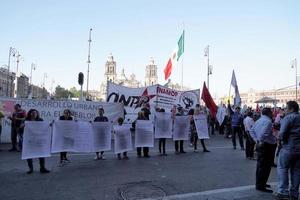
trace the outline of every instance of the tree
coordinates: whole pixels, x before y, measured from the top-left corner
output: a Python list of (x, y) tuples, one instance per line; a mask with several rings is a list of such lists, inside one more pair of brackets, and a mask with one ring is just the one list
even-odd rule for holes
[(66, 99), (70, 96), (68, 95), (71, 95), (70, 91), (68, 91), (68, 90), (64, 88), (59, 85), (55, 88), (55, 95), (54, 95), (56, 99)]
[(78, 90), (74, 87), (73, 87), (69, 89), (70, 94), (71, 92), (71, 97), (74, 97), (79, 98), (80, 96), (80, 91)]

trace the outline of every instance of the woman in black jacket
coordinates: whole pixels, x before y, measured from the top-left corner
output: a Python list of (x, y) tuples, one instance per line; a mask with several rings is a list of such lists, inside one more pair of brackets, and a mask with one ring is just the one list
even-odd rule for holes
[[(33, 109), (29, 110), (29, 111), (25, 120), (28, 121), (43, 121), (43, 119), (39, 117), (39, 113), (36, 109)], [(40, 169), (40, 173), (49, 173), (50, 171), (45, 168), (45, 158), (39, 158)], [(33, 159), (27, 159), (27, 163), (29, 168), (29, 171), (27, 171), (27, 174), (32, 174), (33, 172)]]

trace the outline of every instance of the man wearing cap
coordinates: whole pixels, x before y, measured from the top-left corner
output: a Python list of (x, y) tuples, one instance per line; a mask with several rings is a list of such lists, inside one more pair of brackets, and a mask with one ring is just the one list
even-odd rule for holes
[[(176, 153), (186, 153), (183, 148), (183, 142), (185, 141), (181, 140), (176, 140), (175, 143), (175, 149)], [(184, 114), (184, 112), (183, 107), (179, 106), (177, 109), (178, 113), (177, 111), (176, 116), (183, 116)]]
[[(108, 118), (104, 116), (104, 111), (103, 107), (100, 107), (99, 110), (99, 116), (97, 116), (94, 120), (94, 122), (107, 122), (108, 120)], [(104, 153), (104, 151), (101, 151), (100, 154), (102, 155), (99, 155), (99, 152), (96, 152), (96, 158), (95, 156), (94, 160), (103, 160), (105, 159), (103, 155)]]
[(245, 150), (244, 149), (243, 133), (242, 130), (243, 117), (242, 114), (240, 112), (241, 109), (238, 105), (235, 109), (235, 111), (232, 110), (229, 100), (228, 103), (228, 108), (231, 116), (232, 134), (232, 138), (233, 148), (236, 149), (236, 135), (238, 135), (239, 141), (240, 146), (241, 150)]

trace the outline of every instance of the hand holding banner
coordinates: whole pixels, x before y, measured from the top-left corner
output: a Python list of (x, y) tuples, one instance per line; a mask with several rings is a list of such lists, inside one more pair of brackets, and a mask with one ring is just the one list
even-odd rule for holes
[(190, 139), (188, 137), (190, 125), (190, 121), (189, 116), (175, 116), (174, 124), (173, 135), (173, 139), (174, 141), (179, 140), (186, 140)]
[(200, 115), (195, 115), (193, 116), (197, 132), (199, 139), (209, 139), (208, 127), (207, 120), (207, 116), (204, 114), (198, 114)]
[(135, 147), (154, 147), (153, 127), (153, 125), (152, 121), (148, 120), (138, 120), (136, 121), (135, 138)]
[(38, 158), (45, 157), (49, 157), (51, 156), (50, 152), (51, 140), (51, 127), (49, 126), (49, 122), (41, 121), (26, 121), (25, 124), (23, 139), (22, 159)]
[(93, 143), (93, 152), (107, 151), (111, 150), (111, 132), (112, 124), (109, 122), (93, 122), (92, 125), (93, 133), (92, 131)]
[(172, 138), (172, 125), (173, 121), (170, 113), (158, 112), (155, 113), (155, 114), (155, 138)]

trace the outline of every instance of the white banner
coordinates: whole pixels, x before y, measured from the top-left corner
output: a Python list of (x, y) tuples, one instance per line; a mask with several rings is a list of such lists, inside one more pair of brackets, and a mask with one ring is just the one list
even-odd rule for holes
[(221, 126), (225, 118), (226, 114), (226, 108), (225, 108), (221, 106), (219, 106), (216, 116), (217, 120), (218, 121), (220, 126)]
[(52, 145), (51, 152), (54, 153), (68, 151), (66, 152), (74, 151), (75, 135), (75, 134), (78, 130), (78, 123), (74, 121), (61, 120), (59, 121), (55, 121), (53, 124), (53, 128)]
[(75, 131), (74, 140), (74, 151), (79, 152), (83, 152), (87, 153), (92, 151), (92, 143), (93, 145), (92, 136), (92, 127), (90, 122), (78, 121), (77, 122), (77, 130)]
[(111, 140), (112, 136), (111, 134), (112, 128), (112, 124), (109, 122), (94, 122), (92, 123), (93, 135), (93, 152), (107, 151), (111, 150)]
[(51, 128), (49, 122), (41, 121), (26, 121), (25, 124), (23, 139), (22, 158), (22, 159), (39, 158), (45, 157), (49, 157), (51, 156), (50, 152), (51, 140)]
[(116, 122), (118, 118), (124, 116), (124, 108), (123, 104), (119, 103), (96, 102), (88, 101), (80, 101), (64, 100), (60, 101), (52, 100), (23, 99), (5, 98), (0, 98), (0, 111), (4, 113), (6, 117), (3, 121), (2, 142), (10, 142), (10, 125), (11, 121), (6, 118), (13, 113), (15, 104), (20, 104), (23, 110), (28, 111), (33, 108), (38, 110), (42, 119), (50, 121), (56, 120), (62, 115), (64, 110), (67, 109), (71, 110), (73, 118), (80, 121), (94, 121), (94, 119), (98, 114), (98, 108), (103, 107), (105, 111), (105, 116), (107, 116), (109, 120)]
[(135, 136), (135, 147), (154, 147), (154, 140), (153, 125), (152, 121), (146, 120), (138, 120), (136, 121)]
[(132, 139), (131, 135), (130, 128), (129, 126), (114, 126), (115, 137), (114, 142), (115, 154), (121, 153), (132, 150)]
[(189, 116), (175, 116), (173, 132), (173, 139), (174, 141), (179, 140), (189, 140), (189, 136), (188, 138), (190, 126), (190, 121)]
[(155, 138), (172, 138), (172, 130), (173, 120), (171, 116), (171, 113), (160, 112), (156, 112), (155, 115)]
[(200, 115), (195, 115), (193, 116), (197, 132), (199, 140), (200, 139), (209, 139), (208, 127), (207, 120), (207, 115), (203, 114), (198, 114)]
[(109, 82), (108, 87), (107, 102), (123, 103), (127, 113), (125, 123), (130, 122), (132, 123), (137, 117), (137, 113), (139, 112), (141, 108), (144, 103), (150, 103), (151, 112), (154, 113), (155, 107), (164, 108), (168, 113), (172, 109), (174, 105), (178, 106), (182, 106), (186, 111), (186, 112), (190, 109), (195, 107), (199, 103), (200, 91), (199, 89), (195, 90), (185, 91), (179, 91), (175, 90), (159, 85), (137, 88), (130, 88)]

